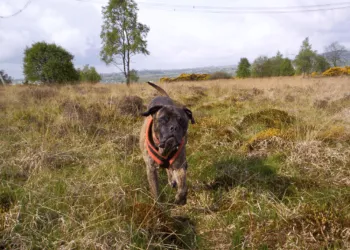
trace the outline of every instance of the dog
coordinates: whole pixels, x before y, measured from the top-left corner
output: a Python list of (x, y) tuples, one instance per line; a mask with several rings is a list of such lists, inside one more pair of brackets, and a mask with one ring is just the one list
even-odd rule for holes
[(189, 122), (195, 123), (191, 110), (183, 106), (177, 105), (162, 88), (151, 82), (147, 83), (155, 88), (162, 95), (154, 98), (148, 106), (148, 110), (140, 115), (147, 117), (140, 131), (140, 146), (144, 160), (146, 164), (147, 176), (152, 195), (157, 201), (159, 194), (159, 187), (158, 174), (157, 170), (160, 168), (166, 169), (169, 185), (173, 188), (177, 187), (177, 191), (174, 203), (180, 205), (185, 205), (187, 201), (188, 188), (186, 184), (186, 174), (188, 166), (186, 158), (186, 153), (187, 133)]

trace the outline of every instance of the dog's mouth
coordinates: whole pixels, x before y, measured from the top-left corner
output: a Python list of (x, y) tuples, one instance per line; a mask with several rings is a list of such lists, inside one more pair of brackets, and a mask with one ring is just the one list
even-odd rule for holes
[(179, 149), (179, 144), (174, 137), (169, 137), (164, 141), (160, 143), (159, 148), (159, 152), (162, 156), (166, 157), (173, 152)]

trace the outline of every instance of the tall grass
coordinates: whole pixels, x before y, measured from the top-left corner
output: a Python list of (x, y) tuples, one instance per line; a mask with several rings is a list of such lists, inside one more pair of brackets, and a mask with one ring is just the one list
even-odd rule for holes
[(114, 85), (37, 86), (7, 86), (0, 89), (0, 249), (326, 249), (350, 249), (350, 89), (349, 78), (284, 78), (224, 80), (191, 83), (185, 82), (162, 84), (171, 97), (191, 108), (198, 123), (189, 127), (189, 142), (187, 147), (189, 192), (187, 205), (180, 207), (171, 204), (175, 191), (168, 187), (165, 173), (161, 172), (162, 201), (155, 204), (149, 193), (145, 167), (138, 146), (138, 134), (144, 119), (136, 114), (156, 95), (156, 91), (146, 84), (135, 84), (130, 87)]

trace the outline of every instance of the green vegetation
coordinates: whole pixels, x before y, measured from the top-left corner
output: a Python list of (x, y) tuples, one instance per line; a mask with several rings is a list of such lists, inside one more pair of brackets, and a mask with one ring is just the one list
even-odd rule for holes
[(122, 71), (125, 77), (128, 86), (131, 81), (134, 73), (131, 72), (130, 66), (132, 57), (138, 54), (149, 55), (149, 51), (147, 49), (147, 44), (146, 37), (149, 31), (149, 27), (138, 22), (137, 11), (138, 11), (137, 4), (132, 0), (109, 0), (108, 5), (102, 8), (103, 19), (103, 23), (101, 35), (102, 43), (101, 58), (107, 65), (112, 64), (116, 65), (117, 67), (122, 66)]
[[(171, 96), (186, 105), (190, 105), (197, 123), (190, 127), (187, 149), (189, 194), (187, 205), (178, 207), (170, 203), (175, 191), (166, 185), (167, 179), (165, 171), (159, 171), (163, 189), (161, 203), (155, 204), (149, 193), (145, 167), (138, 144), (138, 135), (144, 119), (137, 115), (157, 92), (144, 84), (118, 85), (91, 84), (43, 86), (7, 86), (0, 88), (0, 249), (7, 249), (250, 249), (348, 249), (350, 221), (350, 136), (348, 111), (350, 107), (349, 97), (343, 97), (350, 89), (347, 78), (296, 79), (288, 77), (265, 79), (246, 79), (205, 82), (174, 83), (166, 86)], [(324, 96), (330, 97), (323, 106), (313, 105)], [(333, 95), (328, 95), (330, 87)]]
[(81, 82), (96, 83), (101, 81), (101, 77), (97, 72), (95, 68), (96, 67), (89, 67), (89, 65), (85, 65), (82, 70), (78, 69), (78, 72), (80, 77), (79, 79)]
[(309, 74), (312, 72), (313, 66), (313, 62), (314, 58), (316, 55), (316, 51), (313, 51), (308, 37), (302, 42), (299, 53), (296, 57), (295, 60), (295, 64), (297, 68), (297, 72), (300, 73), (305, 74)]
[(241, 58), (239, 64), (238, 63), (238, 68), (236, 72), (236, 76), (240, 78), (245, 78), (250, 77), (251, 74), (250, 69), (251, 66), (247, 58)]
[(232, 75), (229, 74), (229, 73), (222, 71), (219, 71), (215, 72), (211, 74), (210, 75), (209, 79), (211, 80), (226, 79), (232, 79)]
[(282, 62), (281, 61), (280, 70), (280, 75), (283, 76), (293, 76), (295, 73), (294, 66), (293, 68), (292, 61), (288, 58), (284, 58)]
[(269, 58), (265, 56), (261, 56), (256, 59), (255, 60), (252, 65), (252, 76), (255, 77), (264, 77), (285, 76), (291, 76), (295, 74), (295, 71), (292, 62), (289, 58), (283, 58), (283, 55), (278, 51), (276, 55), (276, 56)]
[(23, 65), (26, 81), (33, 82), (37, 81), (46, 84), (56, 84), (72, 82), (77, 82), (79, 79), (79, 75), (73, 65), (72, 61), (74, 57), (71, 54), (61, 47), (55, 44), (50, 44), (43, 42), (38, 42), (29, 47), (26, 48), (24, 54), (24, 65)]
[(137, 71), (133, 69), (133, 70), (130, 71), (130, 82), (131, 82), (135, 83), (139, 81), (138, 71), (137, 73)]

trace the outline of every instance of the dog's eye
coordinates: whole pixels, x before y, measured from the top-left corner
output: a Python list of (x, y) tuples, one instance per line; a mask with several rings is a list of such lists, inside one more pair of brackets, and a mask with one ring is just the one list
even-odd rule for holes
[(169, 117), (165, 116), (159, 118), (159, 122), (163, 123), (167, 123), (169, 121)]
[(185, 120), (181, 117), (180, 117), (176, 120), (178, 120), (178, 122), (181, 126), (185, 126), (186, 125)]

